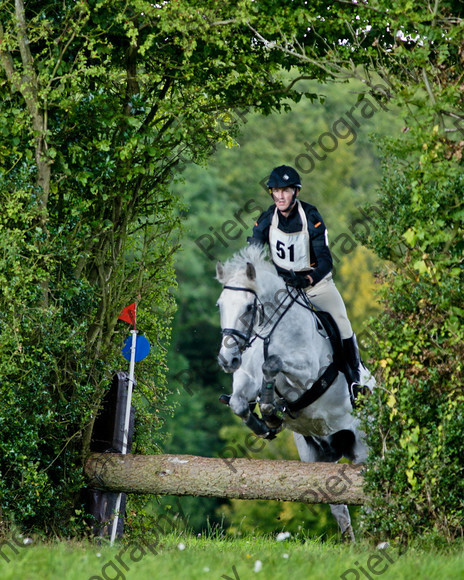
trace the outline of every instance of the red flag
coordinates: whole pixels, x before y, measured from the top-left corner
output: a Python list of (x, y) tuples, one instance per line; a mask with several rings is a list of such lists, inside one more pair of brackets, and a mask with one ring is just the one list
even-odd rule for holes
[(134, 327), (135, 330), (136, 326), (136, 303), (134, 302), (123, 309), (118, 317), (118, 319), (122, 320), (130, 324)]

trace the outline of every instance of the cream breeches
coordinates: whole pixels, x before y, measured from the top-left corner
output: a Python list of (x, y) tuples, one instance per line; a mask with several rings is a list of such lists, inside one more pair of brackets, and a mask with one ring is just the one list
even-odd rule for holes
[(317, 309), (330, 313), (338, 326), (342, 340), (351, 338), (353, 331), (349, 320), (344, 302), (340, 294), (333, 281), (332, 273), (330, 273), (314, 286), (309, 286), (305, 291), (309, 299)]

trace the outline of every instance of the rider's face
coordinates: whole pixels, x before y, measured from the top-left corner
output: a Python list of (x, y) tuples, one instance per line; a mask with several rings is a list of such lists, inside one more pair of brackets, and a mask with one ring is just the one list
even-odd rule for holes
[(271, 188), (272, 196), (277, 207), (282, 213), (284, 213), (290, 210), (293, 198), (294, 191), (294, 187), (285, 187), (281, 188)]

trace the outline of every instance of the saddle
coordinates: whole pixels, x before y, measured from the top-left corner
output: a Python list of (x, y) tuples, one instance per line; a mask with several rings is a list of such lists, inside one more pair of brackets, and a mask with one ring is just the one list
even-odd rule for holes
[(343, 353), (342, 341), (338, 327), (330, 313), (324, 311), (316, 310), (311, 303), (312, 311), (317, 316), (318, 329), (323, 336), (327, 337), (330, 341), (333, 353), (333, 360), (339, 371), (344, 372), (345, 368)]
[(364, 396), (371, 394), (369, 388), (365, 386), (350, 385), (350, 375), (347, 361), (344, 356), (343, 345), (338, 327), (330, 313), (323, 311), (315, 310), (314, 306), (311, 304), (312, 309), (317, 318), (318, 324), (322, 327), (321, 329), (325, 334), (331, 343), (333, 354), (333, 360), (337, 369), (345, 375), (348, 384), (350, 399), (354, 409), (356, 406), (356, 401), (360, 393)]

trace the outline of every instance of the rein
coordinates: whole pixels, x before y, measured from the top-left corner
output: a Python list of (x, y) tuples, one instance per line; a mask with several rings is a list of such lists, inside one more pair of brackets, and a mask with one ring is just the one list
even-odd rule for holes
[(277, 308), (276, 312), (280, 309), (287, 297), (289, 297), (292, 299), (282, 312), (280, 314), (266, 337), (261, 336), (256, 333), (256, 336), (263, 340), (264, 360), (267, 360), (268, 356), (269, 345), (271, 337), (275, 329), (284, 316), (295, 302), (297, 302), (297, 298), (290, 292), (288, 285), (286, 285), (287, 294), (283, 299)]

